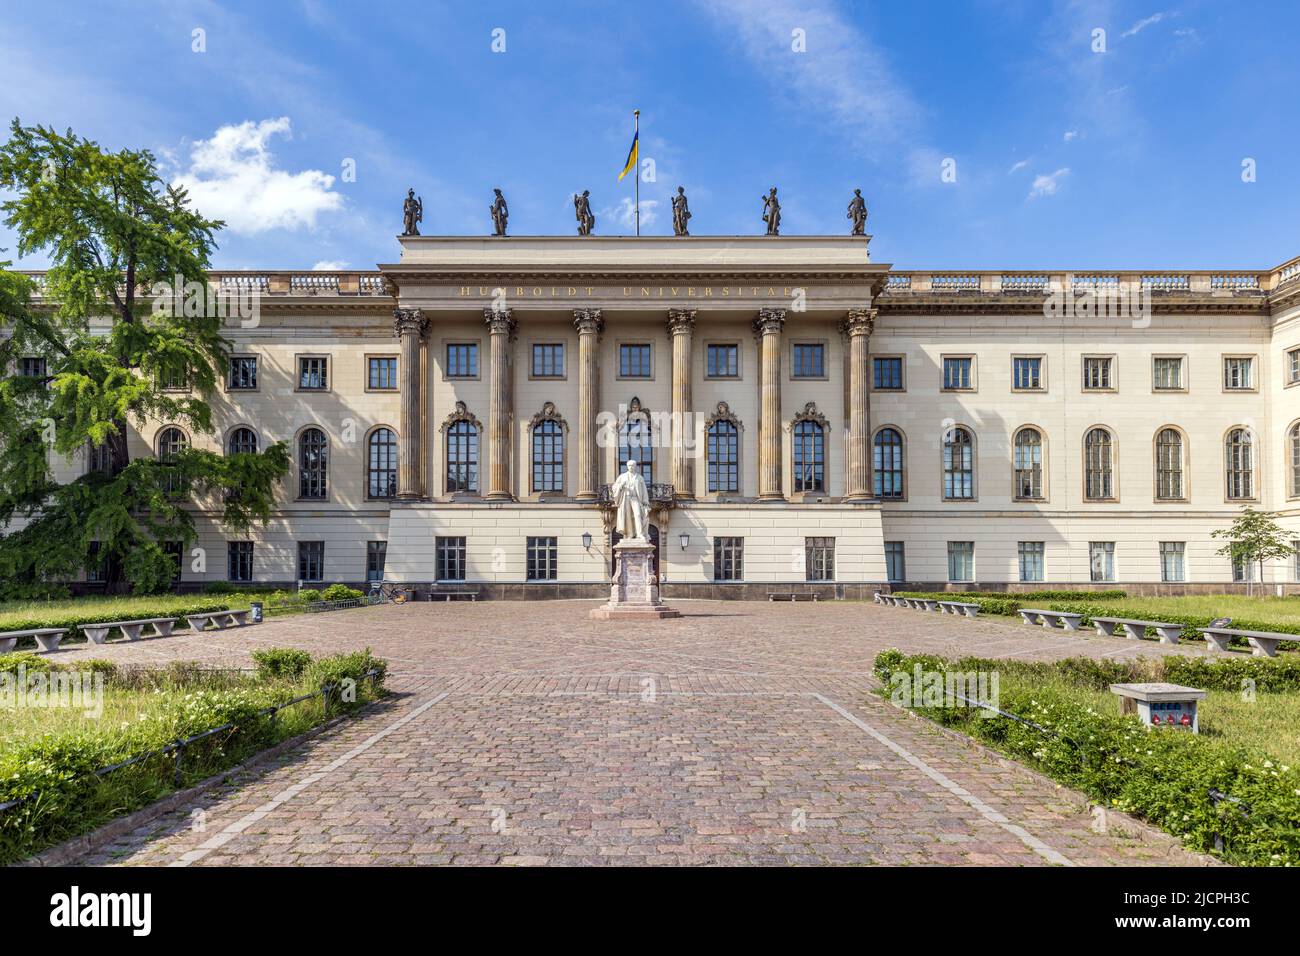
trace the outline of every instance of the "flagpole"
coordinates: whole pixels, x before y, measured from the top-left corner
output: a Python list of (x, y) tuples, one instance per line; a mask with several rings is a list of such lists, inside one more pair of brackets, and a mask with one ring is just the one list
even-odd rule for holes
[[(639, 237), (640, 216), (639, 211), (639, 168), (634, 168), (633, 172), (635, 179), (635, 210), (636, 236)], [(635, 125), (634, 134), (634, 139), (637, 144), (637, 167), (639, 167), (639, 109), (634, 110), (634, 121)]]

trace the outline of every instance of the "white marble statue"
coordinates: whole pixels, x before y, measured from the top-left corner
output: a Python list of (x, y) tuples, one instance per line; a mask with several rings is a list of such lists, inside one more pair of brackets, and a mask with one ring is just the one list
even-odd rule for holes
[(649, 499), (647, 487), (644, 479), (639, 473), (638, 463), (632, 459), (626, 462), (626, 469), (616, 480), (612, 488), (612, 493), (616, 516), (615, 528), (625, 540), (646, 542), (646, 524), (649, 511)]

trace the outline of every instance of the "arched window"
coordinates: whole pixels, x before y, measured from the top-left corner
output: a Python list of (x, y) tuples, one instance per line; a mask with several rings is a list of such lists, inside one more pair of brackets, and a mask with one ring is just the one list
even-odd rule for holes
[(902, 434), (894, 428), (882, 428), (876, 434), (873, 441), (873, 481), (874, 495), (878, 498), (904, 498), (904, 449)]
[[(159, 461), (164, 464), (174, 462), (176, 456), (188, 448), (188, 439), (184, 432), (174, 427), (167, 427), (160, 432), (157, 439), (157, 456)], [(164, 489), (169, 494), (181, 492), (183, 488), (181, 477), (173, 472), (169, 472), (165, 480)]]
[(649, 417), (643, 413), (630, 415), (620, 429), (619, 435), (618, 458), (615, 469), (620, 473), (628, 460), (637, 461), (642, 476), (648, 485), (653, 483), (654, 453), (651, 424)]
[(327, 495), (328, 443), (323, 431), (314, 427), (303, 430), (299, 438), (299, 472), (300, 484), (299, 497), (303, 499), (325, 499)]
[(726, 419), (719, 419), (708, 425), (706, 433), (707, 447), (708, 493), (739, 493), (739, 429), (735, 423)]
[(1254, 470), (1253, 453), (1253, 437), (1248, 429), (1238, 427), (1229, 431), (1225, 440), (1225, 463), (1227, 498), (1232, 499), (1253, 499), (1253, 474)]
[(1113, 444), (1110, 432), (1104, 428), (1098, 427), (1090, 430), (1086, 433), (1084, 443), (1085, 463), (1085, 498), (1092, 500), (1102, 500), (1114, 498), (1113, 465)]
[(1295, 497), (1300, 497), (1300, 422), (1291, 429), (1289, 437), (1291, 466), (1290, 471), (1290, 496)]
[(792, 455), (794, 492), (825, 492), (825, 430), (819, 422), (805, 420), (796, 422), (793, 431), (793, 451)]
[(258, 439), (256, 434), (252, 429), (245, 427), (239, 427), (232, 431), (229, 438), (228, 449), (230, 455), (241, 454), (255, 454), (258, 450)]
[(371, 498), (391, 498), (396, 495), (397, 485), (398, 453), (397, 437), (391, 429), (382, 427), (374, 430), (367, 439), (367, 495)]
[(564, 492), (564, 435), (563, 426), (560, 421), (548, 418), (537, 422), (532, 429), (532, 484), (534, 493), (551, 492)]
[(479, 432), (473, 423), (467, 420), (461, 420), (451, 424), (446, 433), (446, 456), (447, 460), (446, 493), (476, 493), (478, 489)]
[(1043, 498), (1043, 445), (1042, 434), (1035, 428), (1027, 427), (1019, 430), (1014, 437), (1014, 496), (1019, 499), (1038, 500)]
[(1156, 498), (1162, 500), (1180, 500), (1185, 497), (1183, 460), (1184, 454), (1182, 433), (1174, 428), (1163, 428), (1157, 433), (1155, 445), (1156, 475)]
[(951, 500), (974, 499), (974, 444), (973, 437), (969, 430), (963, 427), (954, 427), (945, 432), (943, 440), (943, 498)]

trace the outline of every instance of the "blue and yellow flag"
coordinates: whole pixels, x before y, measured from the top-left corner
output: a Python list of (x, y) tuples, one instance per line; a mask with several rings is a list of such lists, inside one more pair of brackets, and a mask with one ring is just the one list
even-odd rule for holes
[(634, 136), (624, 168), (617, 179), (620, 181), (631, 171), (636, 167), (638, 160), (638, 149), (639, 131), (633, 134)]

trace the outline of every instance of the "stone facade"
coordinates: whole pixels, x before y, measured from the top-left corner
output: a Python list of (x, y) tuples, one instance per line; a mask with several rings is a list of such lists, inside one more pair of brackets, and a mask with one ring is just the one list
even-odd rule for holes
[[(459, 581), (487, 596), (607, 595), (613, 545), (600, 495), (620, 470), (627, 422), (646, 422), (658, 544), (664, 596), (747, 596), (814, 590), (827, 597), (864, 595), (898, 573), (908, 584), (947, 587), (1131, 586), (1136, 590), (1217, 590), (1234, 584), (1233, 570), (1209, 532), (1227, 525), (1243, 503), (1278, 511), (1300, 540), (1300, 439), (1300, 272), (1295, 261), (1261, 272), (907, 273), (869, 260), (868, 237), (401, 238), (401, 260), (367, 274), (224, 274), (213, 278), (261, 289), (258, 322), (228, 329), (235, 355), (257, 357), (257, 386), (214, 396), (218, 434), (186, 436), (200, 447), (226, 447), (235, 428), (251, 428), (261, 444), (290, 442), (295, 460), (304, 429), (319, 428), (329, 439), (325, 497), (303, 498), (298, 467), (286, 478), (282, 506), (271, 524), (254, 535), (253, 579), (288, 584), (301, 578), (300, 542), (323, 542), (322, 582), (366, 580), (368, 542), (386, 542), (384, 578), (434, 590)], [(211, 502), (197, 505), (205, 570), (184, 569), (185, 586), (228, 577), (228, 543)], [(732, 456), (712, 454), (708, 434), (716, 424), (735, 437), (735, 489), (717, 491), (717, 474), (730, 475)], [(132, 437), (132, 455), (156, 454), (161, 421)], [(302, 359), (323, 359), (324, 388), (303, 388)], [(1294, 562), (1276, 562), (1265, 577), (1280, 587), (1297, 580)], [(1017, 439), (1028, 428), (1040, 438), (1017, 476)], [(1178, 436), (1176, 479), (1170, 470), (1161, 434)], [(57, 465), (69, 477), (87, 466), (73, 460)]]

